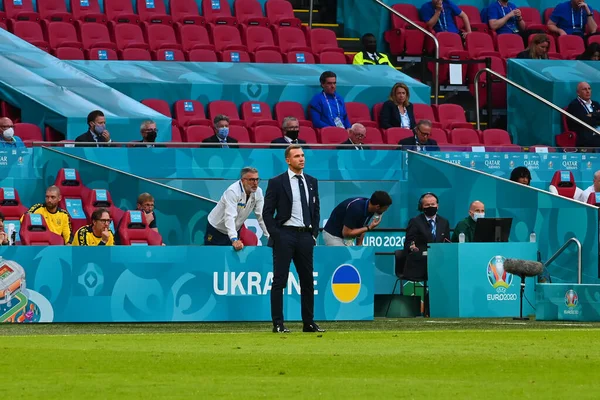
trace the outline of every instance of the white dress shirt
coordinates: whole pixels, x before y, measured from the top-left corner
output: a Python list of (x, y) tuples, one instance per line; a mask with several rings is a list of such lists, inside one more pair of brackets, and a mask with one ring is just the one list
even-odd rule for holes
[(399, 106), (398, 108), (400, 116), (401, 128), (411, 129), (410, 128), (410, 120), (407, 109), (405, 107), (403, 115), (402, 112), (401, 113)]
[(260, 226), (263, 231), (265, 236), (269, 236), (262, 215), (264, 200), (262, 190), (259, 186), (254, 194), (252, 192), (248, 198), (243, 188), (241, 181), (237, 181), (228, 187), (215, 207), (210, 213), (208, 217), (208, 222), (221, 233), (228, 235), (230, 239), (237, 238), (239, 230), (248, 218), (253, 210)]
[(591, 185), (582, 192), (581, 193), (576, 200), (579, 200), (580, 202), (587, 203), (588, 198), (591, 193), (595, 193), (596, 192), (594, 186), (595, 185)]
[[(294, 172), (288, 169), (288, 174), (290, 182), (292, 193), (292, 211), (290, 219), (283, 223), (284, 226), (303, 227), (305, 226), (304, 223), (300, 193), (299, 184)], [(304, 188), (308, 205), (310, 204), (309, 199), (308, 183), (307, 183), (303, 172), (298, 175), (301, 175), (303, 179), (304, 183)]]

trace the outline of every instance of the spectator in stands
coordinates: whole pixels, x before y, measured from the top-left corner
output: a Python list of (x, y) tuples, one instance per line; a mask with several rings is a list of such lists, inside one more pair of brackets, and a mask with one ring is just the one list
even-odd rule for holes
[[(421, 19), (426, 23), (428, 28), (432, 29), (436, 32), (448, 32), (460, 34), (464, 38), (467, 34), (471, 32), (471, 28), (468, 16), (455, 4), (448, 0), (433, 0), (430, 2), (426, 2), (421, 6), (420, 13)], [(454, 21), (455, 16), (463, 19), (464, 31), (460, 32)]]
[(430, 120), (420, 120), (413, 130), (414, 136), (403, 139), (398, 142), (398, 145), (403, 146), (399, 149), (402, 150), (406, 147), (410, 150), (423, 151), (440, 151), (436, 141), (430, 138), (432, 128), (432, 124)]
[(512, 170), (510, 177), (510, 180), (514, 182), (520, 183), (526, 185), (530, 185), (531, 179), (531, 174), (527, 167), (521, 166), (519, 166)]
[(591, 193), (596, 193), (600, 192), (600, 170), (594, 173), (593, 178), (593, 183), (589, 187), (584, 190), (576, 200), (578, 200), (582, 202), (587, 203), (588, 198)]
[(356, 241), (356, 246), (361, 246), (366, 233), (376, 228), (381, 221), (382, 215), (389, 207), (392, 203), (392, 199), (388, 193), (384, 191), (375, 191), (370, 198), (359, 197), (346, 199), (334, 208), (324, 228), (323, 235), (326, 246), (354, 246)]
[(156, 215), (154, 211), (155, 204), (153, 196), (148, 193), (143, 193), (138, 196), (137, 203), (137, 210), (143, 211), (146, 219), (146, 222), (150, 229), (151, 229), (158, 233)]
[(253, 211), (265, 236), (269, 238), (269, 234), (264, 222), (263, 217), (264, 196), (262, 190), (258, 185), (260, 180), (258, 170), (252, 167), (244, 167), (241, 171), (241, 179), (228, 187), (217, 204), (210, 213), (208, 217), (208, 221), (204, 241), (204, 245), (232, 246), (237, 251), (243, 249), (244, 245), (240, 238), (240, 229)]
[(403, 83), (396, 83), (392, 88), (389, 99), (383, 105), (380, 114), (380, 128), (387, 129), (394, 127), (405, 128), (410, 129), (414, 128), (416, 124), (413, 109), (413, 105), (409, 102), (410, 94), (408, 86)]
[(386, 65), (390, 66), (395, 69), (394, 65), (391, 62), (386, 54), (377, 52), (377, 44), (376, 37), (371, 33), (366, 33), (361, 39), (363, 50), (355, 55), (353, 59), (353, 65)]
[(65, 244), (69, 244), (72, 239), (72, 232), (71, 219), (67, 211), (59, 207), (60, 202), (62, 198), (61, 195), (60, 190), (57, 186), (53, 185), (48, 187), (45, 194), (45, 204), (38, 203), (32, 206), (27, 212), (31, 214), (39, 214), (43, 216), (47, 224), (50, 231), (63, 237), (63, 239)]
[(99, 147), (98, 143), (110, 143), (111, 139), (110, 134), (108, 130), (106, 130), (106, 120), (104, 115), (102, 111), (98, 110), (94, 110), (88, 114), (87, 120), (88, 126), (88, 131), (82, 134), (75, 139), (75, 142), (84, 143), (96, 143), (95, 147)]
[[(306, 144), (306, 141), (299, 139), (300, 126), (297, 118), (290, 116), (284, 118), (282, 125), (282, 130), (283, 136), (275, 139), (270, 143), (275, 144), (283, 144), (287, 145), (294, 144)], [(272, 146), (273, 149), (281, 148), (281, 146)], [(308, 148), (307, 146), (303, 146), (304, 149)]]
[(484, 204), (480, 201), (473, 201), (470, 206), (469, 211), (469, 215), (464, 219), (457, 224), (453, 232), (451, 242), (459, 242), (459, 237), (460, 233), (463, 233), (465, 237), (465, 242), (473, 242), (476, 224), (476, 221), (480, 218), (485, 218), (485, 208)]
[(517, 59), (548, 59), (548, 52), (550, 44), (550, 38), (545, 34), (541, 33), (535, 35), (527, 48), (523, 51), (517, 54)]
[(514, 3), (510, 2), (507, 0), (499, 0), (490, 4), (487, 9), (489, 21), (488, 23), (490, 28), (496, 31), (497, 34), (517, 34), (524, 33), (526, 29), (526, 25), (521, 15), (521, 12)]
[[(156, 124), (153, 120), (147, 120), (142, 123), (140, 127), (140, 132), (143, 139), (136, 142), (143, 143), (155, 143), (158, 131)], [(148, 144), (147, 147), (155, 147), (151, 144)]]
[(20, 138), (14, 135), (14, 125), (11, 119), (3, 116), (0, 120), (0, 130), (2, 133), (2, 140), (0, 140), (0, 149), (5, 148), (23, 148), (24, 144)]
[(562, 36), (565, 35), (575, 35), (583, 37), (587, 33), (591, 34), (595, 33), (597, 29), (597, 25), (593, 17), (593, 9), (585, 3), (584, 0), (571, 0), (559, 4), (555, 7), (547, 23), (548, 30), (552, 33)]
[(92, 221), (91, 225), (86, 225), (77, 230), (73, 242), (73, 246), (114, 246), (114, 237), (109, 228), (111, 221), (110, 212), (104, 208), (98, 208), (93, 212), (91, 217)]
[[(202, 146), (205, 148), (213, 147), (218, 148), (229, 148), (230, 144), (234, 144), (239, 142), (237, 140), (229, 136), (229, 124), (230, 120), (227, 116), (219, 114), (214, 119), (214, 135), (203, 140), (202, 143), (215, 143), (215, 145)], [(236, 146), (230, 146), (233, 147), (238, 147)]]
[(4, 227), (5, 216), (1, 211), (0, 213), (0, 246), (5, 246), (10, 244), (10, 240), (8, 234), (5, 232)]
[(344, 99), (336, 93), (337, 75), (331, 71), (324, 71), (320, 77), (320, 81), (323, 91), (315, 95), (311, 100), (309, 104), (309, 110), (313, 126), (318, 129), (326, 127), (339, 127), (347, 129), (351, 127), (347, 113)]
[(370, 150), (369, 146), (364, 146), (364, 142), (367, 133), (366, 129), (361, 123), (356, 123), (348, 130), (348, 134), (349, 138), (344, 142), (340, 144), (343, 145), (336, 148), (339, 150), (353, 150), (351, 149), (360, 150)]
[(587, 47), (583, 53), (575, 58), (578, 60), (587, 60), (596, 61), (600, 60), (600, 43), (592, 43), (587, 46)]
[[(596, 101), (591, 100), (592, 94), (592, 90), (590, 86), (587, 82), (580, 82), (577, 87), (577, 98), (570, 103), (567, 108), (568, 112), (582, 121), (595, 128), (600, 126), (600, 104)], [(600, 136), (593, 131), (568, 118), (567, 123), (569, 130), (575, 132), (577, 135), (576, 147), (600, 147)]]

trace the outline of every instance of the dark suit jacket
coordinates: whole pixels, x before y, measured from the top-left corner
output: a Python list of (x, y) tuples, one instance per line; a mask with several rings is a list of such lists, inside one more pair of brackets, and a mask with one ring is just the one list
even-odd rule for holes
[[(215, 145), (202, 146), (202, 148), (221, 148), (221, 144), (219, 138), (215, 135), (209, 137), (203, 140), (202, 143), (215, 143)], [(226, 140), (226, 141), (228, 145), (233, 144), (239, 142), (237, 140), (227, 135)], [(239, 147), (233, 145), (229, 147)]]
[[(265, 196), (263, 211), (263, 218), (270, 236), (268, 245), (272, 247), (274, 238), (279, 236), (279, 231), (283, 224), (291, 218), (292, 212), (292, 191), (288, 171), (269, 180)], [(311, 220), (312, 234), (314, 238), (318, 237), (320, 218), (320, 203), (318, 189), (318, 181), (314, 177), (304, 174), (309, 194), (308, 200), (312, 218)]]
[[(600, 104), (596, 101), (592, 101), (592, 108), (594, 111), (591, 116), (588, 116), (589, 112), (581, 103), (578, 99), (574, 99), (567, 107), (567, 111), (584, 122), (594, 127), (600, 125)], [(567, 121), (568, 129), (577, 133), (577, 141), (576, 146), (581, 147), (594, 147), (599, 145), (600, 140), (600, 136), (594, 134), (588, 129), (576, 122), (571, 120), (568, 117)]]
[[(347, 146), (340, 146), (336, 148), (339, 150), (357, 150), (353, 147)], [(343, 145), (353, 145), (353, 143), (349, 140), (351, 139), (348, 139), (344, 142), (340, 144)], [(362, 146), (363, 150), (370, 150), (370, 147), (363, 144)]]
[[(421, 147), (425, 146), (427, 151), (439, 151), (439, 148), (436, 141), (432, 139), (428, 139), (426, 143), (424, 145), (420, 145)], [(414, 136), (400, 140), (397, 145), (406, 146), (417, 146), (416, 139)], [(403, 150), (403, 147), (399, 149)]]
[[(283, 136), (272, 140), (271, 144), (286, 144), (290, 145), (292, 144), (288, 143), (286, 139)], [(304, 145), (308, 142), (301, 139), (297, 139), (297, 144)], [(275, 149), (286, 149), (282, 146), (273, 146), (270, 148)], [(309, 149), (309, 147), (307, 146), (303, 146), (304, 149)]]
[[(380, 128), (385, 129), (396, 127), (401, 127), (400, 113), (396, 104), (389, 100), (384, 103), (380, 113), (379, 119), (380, 123)], [(409, 117), (411, 129), (415, 127), (416, 123), (414, 115), (412, 102), (406, 108)]]
[[(430, 243), (442, 243), (450, 240), (450, 236), (449, 221), (439, 215), (436, 216), (436, 239), (434, 240), (431, 232), (431, 228), (424, 214), (420, 214), (410, 220), (406, 231), (405, 244), (406, 264), (404, 270), (404, 276), (408, 278), (427, 278), (427, 257), (422, 255), (423, 251), (427, 251), (427, 245)], [(419, 251), (415, 252), (410, 251), (411, 242), (414, 242)]]
[[(78, 136), (75, 140), (76, 143), (89, 143), (91, 144), (79, 145), (75, 145), (78, 147), (99, 147), (95, 144), (96, 142), (90, 131), (88, 131)], [(100, 142), (104, 143), (105, 141), (104, 140), (100, 140)]]

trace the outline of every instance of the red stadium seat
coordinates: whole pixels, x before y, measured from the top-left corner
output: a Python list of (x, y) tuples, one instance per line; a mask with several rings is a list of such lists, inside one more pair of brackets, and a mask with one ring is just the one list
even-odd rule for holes
[(85, 60), (85, 56), (83, 50), (77, 48), (69, 47), (62, 47), (54, 50), (54, 55), (58, 58), (64, 60)]
[(382, 133), (378, 128), (372, 127), (366, 127), (366, 136), (364, 140), (364, 143), (368, 145), (377, 144), (383, 144), (385, 143), (383, 139)]
[[(600, 36), (596, 35), (588, 37), (588, 45), (592, 43), (600, 43)], [(599, 15), (599, 17), (600, 19), (600, 15), (596, 13), (594, 16)]]
[[(93, 48), (86, 51), (86, 59), (91, 60), (118, 60), (119, 58), (116, 51), (112, 49), (100, 48)], [(131, 50), (139, 50), (141, 49), (128, 49)], [(143, 51), (147, 51), (145, 50), (141, 50)]]
[(240, 62), (247, 63), (251, 62), (250, 56), (246, 51), (232, 50), (227, 50), (218, 54), (220, 57), (220, 61), (225, 62), (233, 62), (235, 63)]
[(13, 19), (19, 21), (40, 21), (40, 15), (34, 11), (32, 0), (21, 0), (17, 1), (13, 0), (3, 0), (4, 10), (8, 19)]
[(325, 127), (320, 130), (320, 142), (323, 144), (334, 144), (338, 145), (347, 140), (348, 138), (348, 133), (345, 128), (333, 127)]
[(174, 105), (174, 116), (180, 126), (186, 127), (190, 125), (201, 125), (210, 126), (212, 125), (211, 121), (207, 119), (204, 110), (204, 105), (196, 100), (178, 100)]
[(344, 50), (339, 47), (337, 40), (336, 34), (332, 30), (320, 28), (315, 28), (310, 31), (310, 41), (311, 45), (312, 53), (317, 55), (321, 53), (326, 51), (331, 52), (338, 52), (342, 54), (344, 53)]
[(82, 43), (78, 40), (78, 36), (76, 31), (75, 26), (67, 22), (52, 22), (47, 25), (49, 44), (52, 49), (55, 49), (59, 47), (68, 47), (83, 48)]
[[(481, 21), (481, 17), (479, 9), (475, 6), (462, 4), (459, 7), (468, 17), (472, 32), (473, 31), (489, 33), (489, 26)], [(463, 30), (464, 26), (462, 18), (455, 17), (455, 22), (459, 30)]]
[(84, 50), (90, 49), (95, 47), (99, 47), (116, 50), (117, 49), (116, 44), (112, 42), (108, 28), (106, 25), (100, 23), (90, 22), (84, 22), (79, 25), (80, 35)]
[(274, 140), (282, 136), (282, 132), (281, 129), (275, 126), (256, 126), (255, 130), (254, 128), (253, 141), (255, 143), (270, 143)]
[(436, 141), (438, 145), (446, 144), (450, 143), (448, 141), (448, 137), (446, 131), (440, 128), (432, 127), (431, 132), (430, 139)]
[(272, 113), (270, 107), (267, 103), (259, 101), (246, 101), (241, 104), (241, 110), (242, 118), (246, 121), (246, 125), (250, 127), (256, 126), (267, 125), (273, 126), (277, 127), (279, 124), (272, 117)]
[(162, 243), (162, 239), (161, 235), (150, 228), (146, 221), (145, 215), (139, 209), (134, 211), (126, 211), (124, 214), (118, 227), (118, 231), (119, 241), (121, 245), (147, 245), (160, 246)]
[(218, 52), (226, 50), (230, 50), (247, 51), (247, 47), (241, 43), (242, 42), (239, 30), (236, 27), (224, 25), (218, 25), (213, 28), (212, 31), (213, 42), (215, 46), (216, 51)]
[(552, 193), (557, 194), (561, 196), (573, 199), (578, 197), (582, 191), (577, 187), (572, 171), (556, 171), (553, 176), (550, 185), (549, 191)]
[(245, 246), (257, 246), (258, 244), (258, 238), (254, 232), (249, 229), (244, 225), (243, 224), (239, 232), (240, 238), (239, 238)]
[(502, 34), (497, 36), (497, 42), (498, 50), (502, 58), (512, 58), (516, 57), (518, 53), (519, 53), (525, 50), (523, 40), (520, 35), (516, 34)]
[(265, 8), (267, 17), (272, 25), (284, 27), (296, 27), (300, 28), (302, 25), (301, 20), (295, 17), (292, 5), (289, 1), (281, 0), (270, 0), (265, 3)]
[(250, 26), (260, 26), (269, 27), (269, 19), (264, 16), (262, 11), (262, 7), (260, 3), (256, 0), (235, 0), (234, 7), (235, 13), (238, 23)]
[(414, 136), (414, 132), (410, 129), (402, 128), (390, 128), (385, 131), (385, 140), (387, 144), (396, 145), (398, 144), (400, 140)]
[(283, 63), (283, 56), (278, 51), (272, 50), (262, 50), (256, 51), (253, 55), (253, 61), (256, 63)]
[(109, 210), (112, 219), (115, 227), (119, 226), (120, 221), (124, 215), (124, 211), (116, 207), (113, 202), (110, 192), (104, 189), (91, 189), (86, 199), (84, 199), (84, 211), (90, 221), (92, 214), (97, 208), (105, 208)]
[(175, 143), (179, 143), (183, 142), (181, 131), (178, 126), (172, 125), (171, 128), (171, 141), (169, 142)]
[(218, 62), (217, 56), (215, 52), (211, 50), (201, 49), (195, 49), (187, 52), (187, 60), (194, 62)]
[(383, 105), (382, 101), (381, 103), (377, 103), (373, 105), (373, 112), (374, 120), (377, 124), (377, 126), (380, 126), (380, 118), (381, 110), (383, 106)]
[(14, 123), (14, 132), (15, 136), (17, 136), (29, 147), (32, 142), (40, 142), (44, 140), (40, 129), (38, 125), (33, 124), (29, 123)]
[(288, 53), (292, 51), (308, 52), (312, 53), (311, 48), (307, 45), (304, 33), (300, 28), (290, 27), (282, 27), (277, 32), (277, 39), (280, 49), (282, 53)]
[(483, 139), (483, 143), (486, 147), (486, 151), (498, 151), (502, 152), (513, 151), (521, 151), (521, 147), (517, 145), (512, 144), (510, 137), (508, 132), (502, 129), (485, 129), (482, 135)]
[(543, 13), (544, 21), (546, 24), (550, 19), (550, 17), (552, 13), (554, 10), (554, 8), (546, 8)]
[(435, 115), (431, 106), (427, 104), (417, 103), (413, 103), (413, 111), (416, 124), (421, 120), (428, 120), (432, 122), (432, 128), (442, 128), (442, 124), (436, 121)]
[[(535, 31), (536, 30), (545, 31), (547, 30), (546, 26), (542, 22), (541, 16), (538, 9), (533, 7), (518, 7), (521, 12), (521, 16), (526, 25), (527, 30)], [(506, 36), (504, 35), (498, 35), (501, 36)]]
[(101, 12), (100, 6), (98, 0), (86, 0), (84, 3), (80, 0), (70, 0), (71, 9), (74, 19), (87, 22), (91, 22), (106, 23), (107, 19), (106, 15)]
[(317, 57), (320, 64), (347, 64), (347, 59), (345, 55), (343, 53), (327, 51), (323, 51), (325, 52), (320, 53)]
[(162, 0), (137, 0), (137, 9), (140, 19), (143, 21), (154, 24), (172, 24), (173, 20), (171, 16), (167, 14), (165, 4)]
[(49, 45), (44, 36), (41, 26), (37, 22), (24, 20), (22, 21), (17, 21), (13, 22), (13, 34), (35, 46), (45, 51), (49, 51)]
[(150, 49), (144, 38), (141, 27), (137, 25), (133, 24), (125, 23), (114, 25), (114, 36), (118, 49), (121, 50), (128, 48), (133, 48)]
[(274, 108), (276, 118), (280, 126), (282, 126), (284, 118), (289, 117), (295, 117), (298, 121), (301, 127), (302, 126), (312, 127), (312, 122), (306, 119), (304, 108), (300, 103), (291, 101), (282, 101), (274, 105), (276, 106)]
[(139, 48), (126, 48), (120, 52), (120, 60), (141, 61), (153, 61), (150, 53), (147, 49)]
[(479, 136), (476, 131), (472, 129), (459, 128), (451, 131), (450, 134), (450, 143), (454, 145), (479, 146), (482, 144), (480, 140)]
[(210, 42), (210, 38), (206, 28), (200, 25), (180, 25), (177, 31), (181, 45), (184, 51), (188, 51), (196, 49), (204, 49), (214, 51), (215, 49), (214, 45)]
[(145, 99), (141, 101), (141, 103), (150, 108), (161, 114), (170, 118), (172, 117), (172, 116), (169, 104), (165, 101), (160, 99)]
[(147, 41), (152, 51), (163, 49), (180, 49), (183, 47), (178, 42), (173, 29), (171, 26), (162, 24), (151, 24), (145, 23), (144, 25)]
[(59, 204), (59, 206), (67, 211), (71, 218), (73, 232), (88, 223), (87, 218), (83, 210), (83, 199), (86, 199), (89, 194), (90, 189), (84, 185), (77, 170), (66, 168), (61, 168), (58, 172), (54, 183), (60, 190), (62, 198)]
[(319, 143), (318, 136), (315, 130), (311, 127), (300, 124), (299, 137), (301, 139), (307, 142), (307, 144), (315, 144)]
[(141, 21), (139, 15), (135, 14), (133, 10), (133, 6), (131, 1), (115, 0), (104, 0), (104, 9), (108, 20), (118, 23), (126, 23), (139, 24)]
[(598, 197), (596, 192), (591, 192), (593, 193), (590, 193), (587, 199), (587, 204), (593, 205), (597, 207), (600, 207), (600, 194)]
[(28, 213), (23, 215), (23, 220), (21, 224), (19, 234), (22, 245), (35, 245), (39, 246), (58, 245), (64, 245), (64, 240), (61, 236), (50, 231), (44, 217), (40, 214), (30, 214)]
[(152, 59), (156, 61), (173, 61), (182, 62), (186, 61), (184, 53), (179, 49), (161, 49), (152, 52)]
[(557, 40), (558, 42), (558, 49), (563, 58), (573, 60), (585, 51), (585, 44), (582, 38), (578, 36), (574, 35), (566, 35), (562, 36), (559, 36)]
[(285, 53), (285, 59), (287, 63), (300, 64), (315, 64), (315, 60), (313, 55), (309, 52), (297, 51), (293, 51), (291, 52)]
[[(440, 45), (440, 51), (439, 55), (441, 59), (450, 60), (466, 60), (470, 59), (468, 51), (464, 50), (461, 37), (457, 33), (444, 32), (436, 33), (436, 37)], [(439, 64), (439, 80), (440, 84), (445, 85), (449, 84), (449, 64)], [(467, 65), (463, 65), (462, 67), (463, 77), (463, 82), (466, 82)], [(434, 72), (435, 64), (431, 62), (427, 64), (430, 71)]]
[(491, 36), (485, 33), (481, 32), (472, 32), (466, 36), (466, 41), (465, 46), (469, 54), (470, 58), (474, 59), (481, 58), (489, 56), (500, 56), (500, 54), (495, 50), (493, 41)]
[(6, 219), (7, 220), (19, 220), (23, 214), (27, 212), (28, 208), (23, 205), (18, 194), (17, 190), (11, 187), (0, 187), (0, 210)]
[[(507, 102), (507, 88), (506, 83), (496, 77), (492, 76), (491, 79), (492, 85), (492, 108), (499, 109), (505, 109)], [(487, 80), (487, 74), (483, 73), (479, 79), (479, 86), (480, 90), (479, 105), (481, 108), (487, 106), (487, 96), (489, 84)], [(471, 64), (469, 71), (469, 89), (472, 95), (475, 96), (475, 91), (474, 78), (477, 72), (485, 67), (484, 63), (479, 64)], [(506, 70), (504, 61), (498, 57), (491, 57), (491, 69), (495, 72), (502, 76), (506, 76)]]
[(206, 21), (204, 17), (200, 16), (198, 6), (195, 0), (178, 0), (174, 1), (170, 1), (170, 9), (171, 15), (175, 22), (185, 25), (193, 24), (196, 25), (206, 25)]
[(223, 115), (227, 116), (230, 120), (230, 125), (234, 124), (237, 125), (246, 126), (245, 122), (240, 119), (237, 107), (234, 103), (230, 101), (219, 100), (208, 103), (208, 112), (210, 120), (214, 120), (217, 115)]
[[(423, 54), (423, 50), (425, 41), (425, 35), (408, 24), (403, 20), (395, 15), (390, 13), (391, 19), (391, 29), (385, 32), (384, 36), (385, 40), (390, 46), (390, 52), (393, 56), (402, 54), (419, 56)], [(392, 8), (399, 12), (418, 25), (422, 27), (426, 27), (425, 23), (420, 21), (419, 13), (416, 7), (412, 4), (395, 4)]]
[(215, 134), (213, 128), (211, 127), (200, 125), (192, 125), (187, 127), (184, 131), (183, 136), (183, 141), (190, 143), (199, 143)]
[(472, 129), (472, 125), (467, 122), (466, 119), (464, 109), (460, 105), (452, 104), (442, 104), (437, 107), (437, 120), (442, 124), (442, 128), (446, 129), (463, 128)]
[(43, 0), (37, 2), (38, 11), (41, 18), (50, 21), (58, 21), (71, 22), (73, 21), (73, 17), (71, 13), (67, 12), (66, 4), (64, 0)]
[(229, 136), (230, 136), (235, 139), (240, 143), (251, 143), (250, 136), (248, 131), (245, 126), (234, 125), (230, 125), (230, 129)]
[(366, 104), (358, 102), (346, 102), (346, 108), (349, 120), (352, 124), (357, 123), (361, 123), (366, 127), (370, 127), (379, 128), (376, 122), (372, 120), (369, 108)]
[(224, 25), (237, 26), (237, 19), (234, 17), (232, 15), (229, 3), (227, 0), (202, 0), (202, 12), (208, 23), (219, 25)]
[(270, 50), (279, 51), (279, 47), (275, 45), (272, 32), (271, 30), (263, 26), (249, 26), (245, 31), (245, 39), (247, 47), (249, 52), (254, 52), (260, 50)]

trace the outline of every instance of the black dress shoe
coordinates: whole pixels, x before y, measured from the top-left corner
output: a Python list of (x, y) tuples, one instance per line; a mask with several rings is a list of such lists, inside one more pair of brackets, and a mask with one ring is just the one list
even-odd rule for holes
[(272, 332), (275, 333), (290, 333), (290, 330), (287, 328), (282, 324), (278, 324), (274, 325)]
[(315, 323), (314, 322), (310, 324), (305, 324), (303, 328), (303, 332), (325, 332), (325, 330), (321, 328)]

